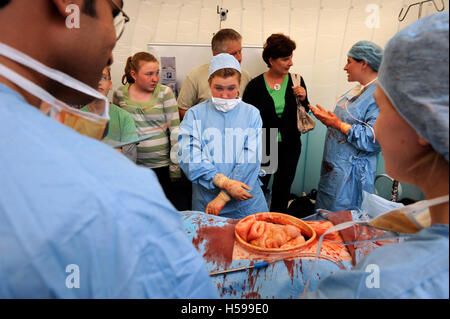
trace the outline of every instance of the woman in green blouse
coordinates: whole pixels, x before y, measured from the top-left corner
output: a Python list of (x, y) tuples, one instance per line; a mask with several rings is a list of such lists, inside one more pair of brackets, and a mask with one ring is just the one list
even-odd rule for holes
[[(302, 77), (300, 86), (294, 86), (289, 73), (293, 63), (293, 52), (296, 48), (295, 42), (287, 36), (280, 34), (272, 34), (266, 41), (263, 52), (263, 58), (269, 69), (249, 82), (243, 96), (243, 101), (252, 105), (259, 109), (263, 122), (266, 150), (266, 154), (270, 154), (270, 160), (275, 159), (278, 163), (270, 163), (269, 168), (277, 167), (276, 171), (268, 171), (267, 167), (261, 166), (267, 175), (261, 178), (263, 184), (263, 190), (266, 191), (272, 174), (274, 174), (270, 211), (286, 213), (292, 184), (294, 180), (301, 149), (300, 133), (297, 127), (297, 100), (309, 111), (309, 103), (305, 83)], [(270, 149), (269, 133), (271, 129), (278, 129), (278, 151)]]

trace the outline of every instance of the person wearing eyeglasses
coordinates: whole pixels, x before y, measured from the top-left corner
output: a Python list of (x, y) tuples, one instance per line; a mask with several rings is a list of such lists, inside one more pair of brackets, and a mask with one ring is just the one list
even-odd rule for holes
[[(0, 127), (0, 143), (3, 150), (0, 154), (0, 298), (217, 298), (217, 289), (211, 283), (202, 258), (185, 234), (179, 214), (167, 199), (154, 172), (137, 166), (111, 147), (100, 142), (109, 119), (109, 101), (97, 90), (103, 69), (113, 63), (112, 51), (123, 30), (124, 23), (114, 27), (114, 18), (124, 17), (121, 0), (74, 0), (69, 3), (80, 7), (80, 28), (69, 29), (64, 22), (71, 13), (66, 0), (31, 1), (27, 0), (0, 0), (0, 116), (4, 122)], [(101, 115), (75, 109), (70, 105), (86, 105), (95, 99), (103, 100)], [(42, 101), (51, 106), (48, 116), (39, 110)]]
[[(110, 119), (108, 125), (105, 137), (101, 140), (110, 145), (119, 144), (125, 142), (132, 142), (138, 140), (137, 130), (132, 116), (126, 111), (114, 104), (110, 104), (109, 115)], [(106, 67), (103, 71), (101, 79), (98, 85), (98, 91), (107, 97), (109, 92), (112, 88), (112, 85), (110, 67)], [(133, 162), (136, 162), (137, 154), (137, 143), (132, 143), (116, 148)], [(99, 114), (102, 109), (102, 100), (97, 99), (80, 109), (83, 111), (95, 113)]]

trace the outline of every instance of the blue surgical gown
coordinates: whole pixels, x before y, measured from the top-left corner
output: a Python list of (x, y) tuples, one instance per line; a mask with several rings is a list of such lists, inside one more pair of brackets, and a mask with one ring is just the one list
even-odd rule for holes
[(166, 198), (155, 174), (150, 170), (138, 167), (117, 151), (96, 140), (83, 136), (44, 115), (36, 108), (30, 105), (18, 94), (0, 83), (0, 113), (3, 123), (0, 127), (0, 217), (0, 298), (217, 298), (217, 290), (213, 287), (205, 268), (205, 263), (183, 231), (180, 215)]
[(327, 130), (317, 197), (316, 208), (332, 211), (337, 211), (360, 208), (362, 201), (362, 191), (373, 193), (376, 168), (377, 155), (381, 149), (378, 142), (373, 142), (374, 134), (370, 128), (354, 119), (355, 118), (370, 125), (372, 128), (379, 114), (379, 110), (373, 97), (376, 85), (371, 85), (352, 103), (347, 106), (348, 111), (340, 106), (336, 106), (334, 113), (343, 121), (352, 125), (347, 135), (334, 128), (329, 128)]
[(394, 244), (387, 244), (374, 250), (350, 271), (339, 271), (323, 280), (319, 285), (318, 289), (308, 294), (307, 298), (326, 298), (339, 299), (350, 298), (391, 299), (395, 298), (404, 299), (426, 299), (449, 298), (449, 225), (435, 224), (413, 235), (402, 243)]
[(237, 201), (233, 199), (225, 205), (219, 215), (223, 217), (238, 219), (245, 217), (251, 214), (269, 211), (258, 177), (260, 169), (262, 149), (261, 150), (262, 121), (258, 110), (253, 106), (241, 101), (235, 108), (228, 112), (223, 112), (216, 109), (209, 99), (188, 110), (180, 126), (179, 142), (180, 148), (180, 166), (188, 178), (193, 182), (192, 209), (198, 211), (205, 211), (206, 207), (218, 194), (221, 190), (213, 184), (213, 179), (219, 172), (231, 179), (241, 181), (252, 189), (248, 192), (255, 197), (244, 201)]

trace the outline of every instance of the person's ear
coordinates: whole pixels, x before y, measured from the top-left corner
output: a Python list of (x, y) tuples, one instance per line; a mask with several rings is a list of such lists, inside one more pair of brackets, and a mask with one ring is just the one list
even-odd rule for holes
[(135, 83), (137, 79), (137, 75), (136, 71), (132, 70), (130, 73), (131, 77), (134, 79)]
[(363, 70), (367, 69), (368, 67), (368, 65), (366, 61), (362, 60), (361, 62), (361, 66)]
[(51, 0), (56, 10), (60, 13), (62, 17), (66, 18), (70, 15), (73, 14), (73, 10), (68, 6), (72, 5), (76, 5), (79, 9), (80, 13), (83, 4), (83, 0)]

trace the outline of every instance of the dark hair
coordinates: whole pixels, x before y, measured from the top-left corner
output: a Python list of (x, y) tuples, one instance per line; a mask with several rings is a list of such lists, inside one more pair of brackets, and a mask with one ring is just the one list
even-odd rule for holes
[(242, 41), (242, 36), (236, 31), (232, 29), (220, 29), (213, 37), (211, 43), (211, 47), (213, 52), (223, 53), (227, 53), (227, 42), (230, 41)]
[(269, 68), (271, 67), (269, 60), (270, 58), (275, 59), (283, 57), (288, 57), (292, 55), (292, 53), (296, 48), (296, 43), (287, 36), (283, 34), (279, 33), (280, 34), (273, 34), (266, 40), (263, 51), (262, 55), (263, 59)]
[(82, 8), (82, 12), (90, 16), (95, 17), (96, 17), (97, 14), (96, 9), (96, 0), (85, 0)]
[(357, 62), (363, 62), (361, 61), (367, 62), (362, 59), (352, 58)]
[(208, 80), (209, 84), (211, 84), (213, 78), (216, 77), (226, 78), (231, 77), (237, 74), (239, 83), (241, 82), (241, 73), (235, 69), (233, 68), (224, 68), (216, 71), (212, 74), (210, 76)]
[(125, 73), (122, 78), (122, 82), (124, 85), (128, 83), (132, 84), (136, 82), (135, 81), (134, 79), (131, 75), (131, 71), (135, 71), (137, 73), (139, 70), (141, 61), (150, 62), (157, 62), (158, 64), (158, 60), (151, 54), (147, 52), (139, 52), (134, 55), (135, 56), (130, 56), (127, 60), (124, 72), (126, 72)]
[(0, 9), (1, 9), (6, 6), (10, 3), (10, 0), (0, 0)]

